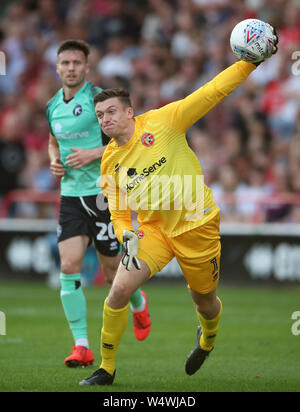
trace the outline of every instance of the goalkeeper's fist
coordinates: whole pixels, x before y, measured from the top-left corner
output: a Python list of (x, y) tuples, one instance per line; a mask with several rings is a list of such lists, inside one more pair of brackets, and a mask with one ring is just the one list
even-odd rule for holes
[(274, 37), (274, 44), (273, 48), (272, 55), (276, 54), (278, 50), (278, 45), (279, 39), (278, 34), (276, 28), (270, 25), (269, 25), (272, 29)]
[[(278, 45), (279, 39), (278, 34), (276, 28), (268, 24), (268, 25), (271, 29), (273, 31), (274, 39), (274, 43), (272, 53), (270, 57), (275, 54), (277, 53), (278, 49)], [(266, 59), (263, 60), (257, 63), (253, 63), (257, 66), (259, 66), (262, 62), (266, 60)]]
[(124, 230), (123, 233), (123, 252), (124, 254), (122, 259), (122, 263), (126, 268), (129, 272), (130, 271), (132, 267), (132, 262), (136, 268), (136, 269), (140, 270), (141, 268), (140, 263), (136, 257), (138, 250), (138, 245), (139, 241), (138, 236), (134, 233), (136, 232)]

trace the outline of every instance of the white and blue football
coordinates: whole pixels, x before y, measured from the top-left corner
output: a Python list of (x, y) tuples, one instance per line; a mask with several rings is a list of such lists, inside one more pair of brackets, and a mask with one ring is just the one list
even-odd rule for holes
[(269, 24), (257, 19), (246, 19), (237, 24), (232, 31), (230, 39), (230, 44), (233, 52), (238, 59), (249, 62), (256, 63), (264, 60), (271, 56), (275, 48), (276, 36), (274, 33), (273, 27)]

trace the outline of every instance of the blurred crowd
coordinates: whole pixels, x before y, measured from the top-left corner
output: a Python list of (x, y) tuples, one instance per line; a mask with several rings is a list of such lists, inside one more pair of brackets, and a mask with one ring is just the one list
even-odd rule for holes
[[(18, 188), (46, 191), (59, 191), (59, 182), (50, 175), (48, 156), (48, 127), (45, 115), (45, 105), (61, 86), (56, 73), (57, 48), (61, 41), (72, 38), (85, 40), (91, 47), (89, 80), (102, 87), (124, 87), (130, 90), (136, 114), (182, 98), (203, 85), (236, 60), (230, 48), (229, 39), (232, 28), (240, 21), (247, 18), (257, 18), (268, 22), (276, 27), (280, 38), (278, 54), (259, 67), (238, 89), (187, 132), (187, 140), (202, 164), (206, 183), (212, 188), (216, 201), (221, 207), (223, 221), (235, 221), (300, 222), (300, 172), (300, 0), (63, 0), (1, 0), (0, 17), (0, 45), (1, 57), (5, 56), (6, 74), (0, 74), (0, 200), (9, 191)], [(53, 217), (54, 209), (30, 204), (14, 209), (15, 215), (25, 217)], [(266, 199), (273, 199), (267, 205)]]

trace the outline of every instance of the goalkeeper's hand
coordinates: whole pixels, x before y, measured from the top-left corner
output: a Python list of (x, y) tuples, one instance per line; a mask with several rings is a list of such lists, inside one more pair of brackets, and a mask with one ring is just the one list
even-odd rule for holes
[(139, 241), (138, 236), (134, 233), (136, 232), (124, 230), (123, 233), (123, 250), (124, 254), (122, 259), (122, 263), (126, 268), (129, 272), (130, 271), (132, 267), (132, 262), (136, 268), (136, 269), (140, 270), (141, 268), (140, 263), (136, 257), (138, 250), (138, 245)]
[[(277, 53), (278, 49), (278, 45), (279, 39), (277, 31), (273, 26), (269, 25), (272, 29), (274, 37), (274, 42), (272, 54), (268, 58)], [(266, 59), (263, 60), (257, 63), (253, 63), (257, 66), (262, 63), (262, 62), (266, 60)]]

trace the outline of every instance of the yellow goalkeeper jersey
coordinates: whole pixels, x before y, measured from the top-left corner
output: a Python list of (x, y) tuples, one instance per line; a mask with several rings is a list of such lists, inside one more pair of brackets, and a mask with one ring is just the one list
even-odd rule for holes
[(219, 212), (219, 208), (214, 202), (211, 189), (204, 184), (201, 166), (198, 159), (188, 145), (185, 134), (189, 128), (236, 88), (256, 68), (253, 64), (241, 61), (234, 64), (222, 72), (211, 81), (182, 100), (174, 102), (156, 110), (152, 110), (136, 117), (134, 134), (128, 143), (119, 147), (115, 141), (111, 140), (102, 157), (101, 170), (101, 187), (108, 200), (111, 217), (117, 238), (121, 243), (123, 230), (134, 230), (132, 225), (130, 209), (138, 213), (138, 224), (148, 223), (159, 227), (162, 232), (168, 237), (174, 237), (199, 226), (203, 225), (214, 217)]

